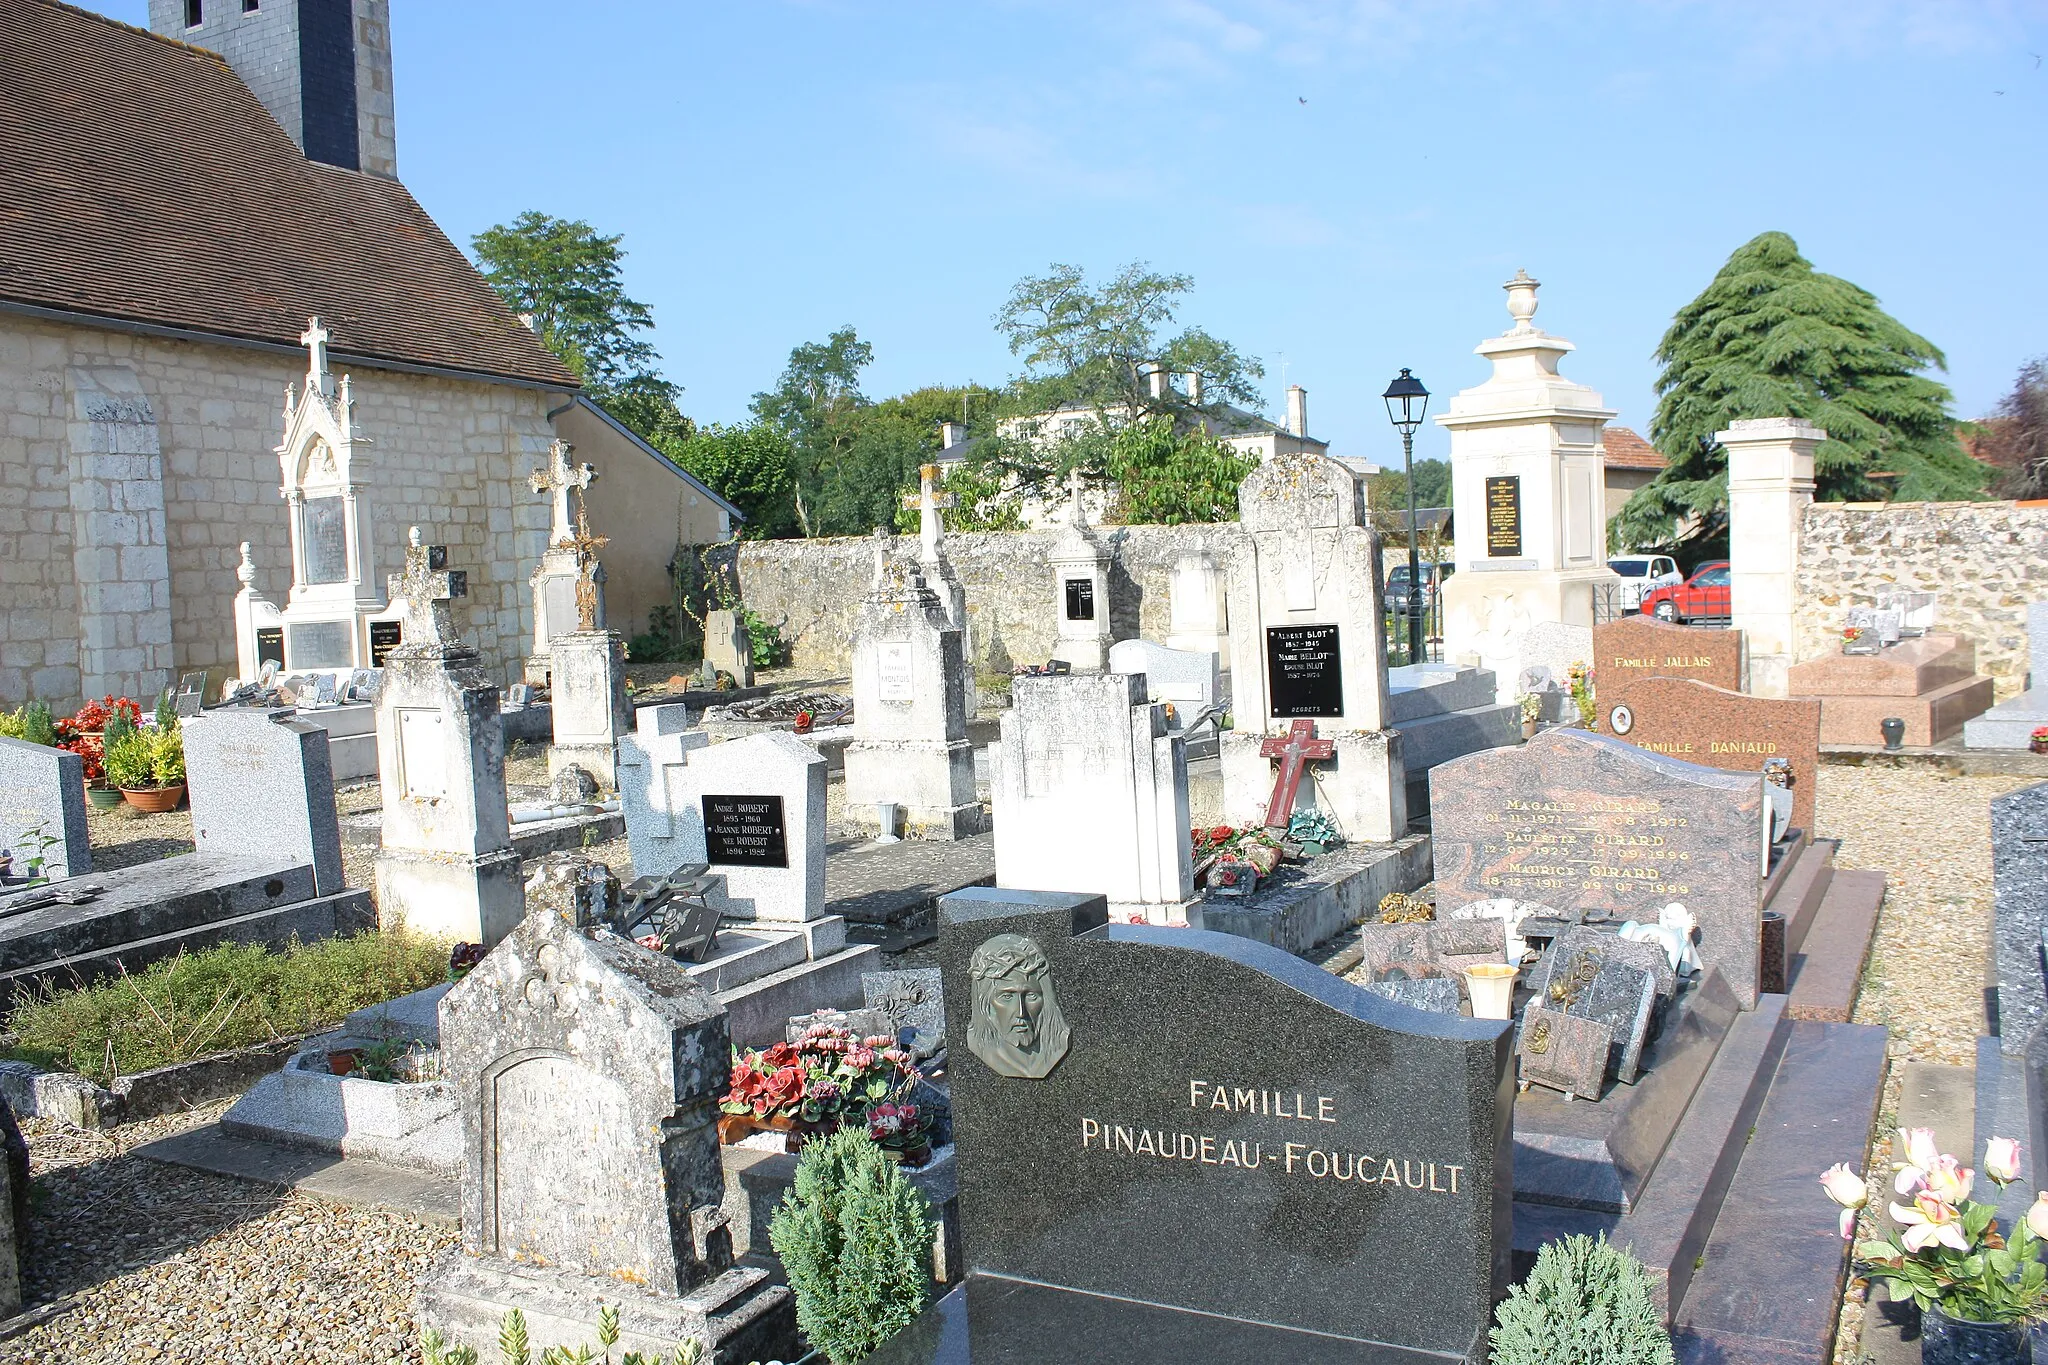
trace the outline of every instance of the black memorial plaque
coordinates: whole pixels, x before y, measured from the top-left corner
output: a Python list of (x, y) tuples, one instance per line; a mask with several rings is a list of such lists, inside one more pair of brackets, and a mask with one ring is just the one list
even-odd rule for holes
[(384, 667), (387, 657), (402, 641), (402, 625), (396, 621), (374, 621), (369, 624), (371, 656), (371, 664), (375, 669)]
[(1519, 499), (1519, 476), (1491, 476), (1485, 479), (1485, 501), (1487, 550), (1490, 557), (1518, 557), (1522, 555), (1521, 509)]
[(275, 663), (281, 670), (284, 664), (284, 639), (282, 627), (272, 628), (259, 628), (256, 633), (257, 637), (257, 658), (259, 666), (266, 662)]
[(702, 799), (706, 838), (706, 860), (712, 864), (785, 868), (789, 866), (782, 797), (771, 795), (706, 795)]
[(1074, 578), (1065, 580), (1065, 607), (1066, 619), (1076, 621), (1092, 621), (1096, 618), (1094, 584), (1092, 579)]
[(1343, 709), (1338, 627), (1334, 625), (1275, 626), (1267, 629), (1267, 663), (1272, 715), (1276, 718), (1342, 717)]

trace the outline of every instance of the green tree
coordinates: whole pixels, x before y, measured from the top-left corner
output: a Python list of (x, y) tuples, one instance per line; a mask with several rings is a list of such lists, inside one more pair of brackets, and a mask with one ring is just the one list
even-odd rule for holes
[(2048, 357), (2023, 365), (2011, 390), (2003, 397), (1990, 417), (1971, 426), (1973, 452), (1997, 471), (1997, 490), (2002, 496), (2032, 499), (2048, 495)]
[(1156, 416), (1120, 428), (1110, 437), (1102, 467), (1117, 493), (1112, 516), (1127, 524), (1169, 524), (1218, 522), (1236, 519), (1238, 485), (1259, 463), (1197, 429), (1177, 432), (1170, 417)]
[(860, 372), (873, 362), (873, 350), (850, 325), (832, 332), (823, 343), (804, 343), (793, 348), (775, 389), (755, 394), (751, 407), (757, 419), (782, 431), (793, 450), (794, 511), (798, 527), (805, 536), (825, 534), (814, 509), (820, 500), (821, 484), (844, 455), (853, 435), (847, 416), (868, 402), (860, 387)]
[(1669, 542), (1685, 519), (1696, 519), (1688, 540), (1710, 540), (1726, 534), (1726, 455), (1712, 437), (1735, 419), (1793, 416), (1823, 426), (1830, 435), (1816, 450), (1817, 499), (1954, 499), (1980, 496), (1986, 471), (1962, 451), (1948, 410), (1950, 391), (1921, 371), (1946, 367), (1941, 351), (1883, 311), (1875, 297), (1851, 282), (1815, 271), (1788, 235), (1766, 231), (1737, 250), (1698, 297), (1681, 309), (1657, 348), (1660, 401), (1651, 425), (1652, 440), (1668, 464), (1622, 508), (1614, 527), (1618, 541), (1639, 545)]
[(622, 235), (601, 236), (587, 223), (527, 210), (510, 225), (496, 225), (472, 237), (472, 248), (485, 278), (588, 389), (592, 399), (651, 443), (685, 438), (694, 427), (677, 406), (678, 387), (654, 372), (658, 352), (638, 334), (654, 329), (652, 310), (627, 296), (622, 281)]
[(746, 518), (740, 534), (750, 539), (785, 537), (793, 528), (793, 453), (787, 437), (777, 428), (763, 421), (732, 427), (713, 425), (695, 430), (689, 437), (662, 446), (664, 453), (742, 511)]
[[(1416, 509), (1447, 507), (1450, 501), (1450, 468), (1447, 461), (1428, 459), (1413, 462)], [(1398, 515), (1399, 523), (1405, 527), (1408, 504), (1407, 474), (1399, 468), (1388, 468), (1368, 478), (1369, 504), (1376, 510), (1386, 509)]]

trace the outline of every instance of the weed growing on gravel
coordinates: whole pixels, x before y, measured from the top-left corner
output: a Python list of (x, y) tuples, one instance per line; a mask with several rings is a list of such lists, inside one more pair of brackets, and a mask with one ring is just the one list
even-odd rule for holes
[(292, 945), (276, 953), (256, 945), (226, 945), (178, 956), (139, 972), (68, 990), (47, 985), (13, 1012), (2, 1055), (44, 1067), (81, 1072), (104, 1086), (115, 1077), (333, 1026), (350, 1012), (438, 982), (445, 977), (448, 946), (413, 934), (373, 933)]

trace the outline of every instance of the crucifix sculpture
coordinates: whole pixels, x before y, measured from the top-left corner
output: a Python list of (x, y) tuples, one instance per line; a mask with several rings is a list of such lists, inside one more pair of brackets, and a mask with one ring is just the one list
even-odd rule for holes
[(1335, 756), (1334, 741), (1313, 737), (1313, 722), (1307, 719), (1295, 719), (1286, 737), (1270, 737), (1261, 742), (1261, 756), (1281, 760), (1265, 820), (1266, 829), (1285, 831), (1295, 803), (1304, 765), (1311, 760), (1326, 760)]
[(447, 552), (445, 546), (423, 544), (419, 526), (410, 528), (405, 573), (389, 575), (387, 587), (390, 600), (402, 606), (401, 644), (391, 652), (393, 657), (442, 657), (468, 651), (455, 629), (450, 602), (467, 595), (467, 572), (447, 570)]
[(1074, 525), (1079, 526), (1087, 524), (1083, 496), (1086, 486), (1086, 477), (1078, 466), (1069, 471), (1067, 486), (1070, 498), (1069, 521)]
[(531, 472), (529, 481), (534, 494), (551, 496), (551, 526), (548, 544), (566, 548), (573, 545), (575, 534), (571, 519), (569, 499), (572, 488), (580, 500), (598, 474), (589, 463), (572, 466), (568, 460), (573, 447), (569, 443), (557, 440), (550, 446), (548, 464), (543, 468)]
[(920, 467), (920, 489), (918, 494), (904, 494), (902, 504), (906, 510), (915, 510), (920, 512), (920, 558), (926, 562), (937, 561), (943, 528), (940, 512), (958, 505), (956, 495), (939, 492), (939, 468), (937, 464), (927, 463)]
[(322, 326), (317, 315), (309, 318), (309, 329), (298, 338), (309, 350), (308, 390), (329, 394), (328, 364), (326, 349), (332, 334)]
[(608, 538), (592, 535), (588, 526), (587, 509), (579, 489), (576, 535), (567, 541), (567, 545), (575, 551), (578, 569), (575, 593), (578, 610), (578, 629), (585, 632), (598, 630), (598, 585), (601, 580), (601, 566), (594, 551), (609, 543)]

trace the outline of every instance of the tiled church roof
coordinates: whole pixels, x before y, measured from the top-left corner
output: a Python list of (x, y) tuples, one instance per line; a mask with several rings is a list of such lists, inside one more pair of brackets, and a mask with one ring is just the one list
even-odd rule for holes
[(577, 381), (517, 318), (397, 181), (309, 161), (232, 70), (215, 55), (48, 0), (0, 0), (0, 302), (292, 346), (313, 314), (331, 328), (337, 354), (572, 388)]

